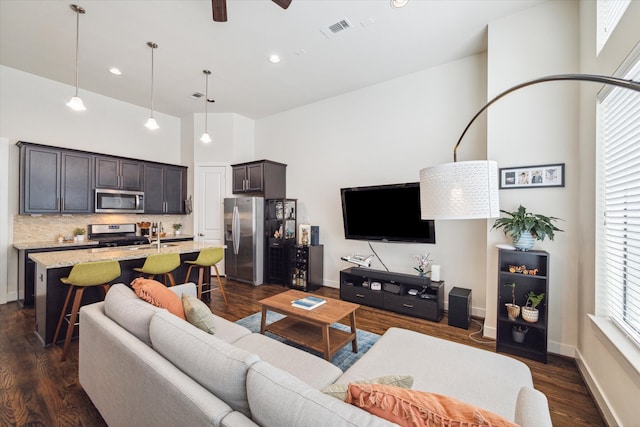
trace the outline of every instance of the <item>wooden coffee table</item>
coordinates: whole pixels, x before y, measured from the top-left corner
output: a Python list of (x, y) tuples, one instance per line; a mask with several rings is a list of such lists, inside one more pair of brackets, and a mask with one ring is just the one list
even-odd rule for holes
[[(319, 352), (329, 361), (338, 350), (351, 341), (353, 353), (357, 353), (356, 321), (355, 312), (360, 305), (322, 296), (319, 296), (328, 302), (312, 310), (308, 310), (292, 307), (291, 302), (309, 295), (308, 293), (296, 290), (290, 290), (259, 301), (262, 305), (261, 333), (270, 332), (291, 341)], [(347, 316), (350, 318), (350, 332), (331, 327), (333, 323), (337, 322)], [(273, 311), (287, 316), (266, 326), (266, 319), (267, 311)]]

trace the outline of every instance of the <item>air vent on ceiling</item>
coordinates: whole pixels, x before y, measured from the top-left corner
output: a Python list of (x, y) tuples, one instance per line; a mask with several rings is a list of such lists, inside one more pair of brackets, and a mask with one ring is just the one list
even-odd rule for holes
[(352, 27), (351, 23), (345, 18), (338, 22), (325, 28), (322, 28), (321, 31), (328, 39), (335, 35), (339, 33)]

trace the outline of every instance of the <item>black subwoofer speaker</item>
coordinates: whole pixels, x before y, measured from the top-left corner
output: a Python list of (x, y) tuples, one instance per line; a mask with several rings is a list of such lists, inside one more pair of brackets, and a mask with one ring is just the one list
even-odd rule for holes
[(462, 288), (454, 287), (449, 294), (448, 317), (448, 325), (468, 329), (471, 321), (471, 290)]

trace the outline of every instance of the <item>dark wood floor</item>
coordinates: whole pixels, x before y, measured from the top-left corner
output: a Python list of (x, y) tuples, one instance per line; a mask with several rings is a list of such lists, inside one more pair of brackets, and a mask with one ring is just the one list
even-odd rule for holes
[[(78, 383), (78, 341), (72, 343), (70, 354), (65, 362), (60, 362), (62, 347), (43, 348), (34, 333), (34, 309), (21, 309), (16, 302), (0, 306), (0, 420), (0, 426), (102, 426), (106, 425)], [(547, 365), (521, 358), (531, 369), (535, 387), (547, 395), (554, 426), (605, 426), (604, 422), (597, 409), (573, 360), (565, 357), (550, 355)], [(358, 328), (382, 335), (388, 327), (397, 326), (495, 352), (495, 345), (478, 343), (468, 335), (480, 329), (479, 323), (473, 323), (469, 330), (448, 326), (446, 316), (438, 323), (413, 318), (363, 306), (357, 312)], [(273, 285), (254, 287), (245, 284), (223, 281), (230, 306), (225, 307), (219, 290), (214, 290), (211, 306), (214, 313), (234, 321), (259, 311), (259, 299), (284, 291), (284, 287)], [(338, 289), (322, 288), (314, 293), (338, 299)], [(479, 335), (474, 335), (475, 340), (488, 341)]]

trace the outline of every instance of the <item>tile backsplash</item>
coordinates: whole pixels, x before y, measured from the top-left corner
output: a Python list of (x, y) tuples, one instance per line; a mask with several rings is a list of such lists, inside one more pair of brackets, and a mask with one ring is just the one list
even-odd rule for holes
[(82, 228), (87, 229), (89, 224), (133, 223), (144, 222), (161, 222), (164, 230), (168, 235), (173, 233), (172, 223), (183, 223), (183, 232), (189, 229), (187, 225), (187, 216), (179, 215), (156, 215), (134, 214), (91, 214), (89, 215), (44, 215), (40, 216), (22, 215), (15, 215), (13, 223), (13, 243), (48, 242), (56, 242), (59, 236), (73, 236), (74, 228)]

